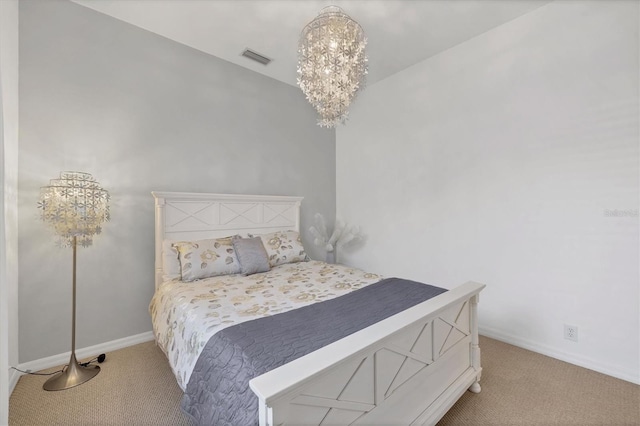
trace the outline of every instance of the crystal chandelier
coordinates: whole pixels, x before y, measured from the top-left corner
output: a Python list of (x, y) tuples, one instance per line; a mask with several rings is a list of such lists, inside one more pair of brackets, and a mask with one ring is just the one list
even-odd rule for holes
[(307, 99), (319, 113), (318, 124), (322, 127), (332, 128), (338, 123), (344, 123), (348, 115), (348, 108), (359, 90), (364, 88), (367, 71), (367, 58), (365, 54), (366, 39), (362, 27), (336, 6), (328, 6), (321, 10), (318, 16), (303, 29), (299, 42), (298, 57), (297, 82)]

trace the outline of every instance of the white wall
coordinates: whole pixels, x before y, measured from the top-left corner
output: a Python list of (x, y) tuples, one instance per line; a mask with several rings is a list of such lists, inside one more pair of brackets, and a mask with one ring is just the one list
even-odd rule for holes
[(77, 348), (82, 348), (151, 331), (148, 305), (154, 290), (154, 210), (151, 190), (288, 195), (303, 196), (301, 227), (306, 231), (315, 212), (321, 212), (332, 220), (335, 213), (335, 132), (317, 127), (315, 114), (298, 89), (169, 40), (68, 1), (20, 1), (20, 164), (19, 175), (20, 247), (20, 362), (26, 362), (70, 351), (71, 281), (71, 250), (57, 249), (52, 235), (37, 216), (38, 189), (65, 169), (91, 172), (111, 194), (112, 221), (106, 224), (91, 248), (78, 250), (78, 289)]
[(17, 189), (18, 167), (18, 13), (18, 0), (0, 1), (0, 185), (2, 192), (0, 199), (0, 348), (0, 425), (8, 424), (8, 401), (11, 386), (9, 382), (14, 377), (9, 370), (9, 366), (18, 364), (18, 268)]
[[(354, 104), (349, 124), (337, 130), (337, 217), (362, 226), (369, 239), (360, 250), (342, 255), (340, 260), (387, 275), (397, 275), (451, 288), (470, 279), (488, 284), (480, 302), (480, 322), (483, 333), (634, 382), (640, 382), (640, 331), (638, 247), (639, 168), (638, 77), (638, 2), (606, 1), (593, 2), (573, 1), (551, 3), (416, 65), (366, 89)], [(579, 327), (579, 343), (563, 339), (563, 324)], [(627, 216), (610, 216), (608, 212), (617, 209)]]

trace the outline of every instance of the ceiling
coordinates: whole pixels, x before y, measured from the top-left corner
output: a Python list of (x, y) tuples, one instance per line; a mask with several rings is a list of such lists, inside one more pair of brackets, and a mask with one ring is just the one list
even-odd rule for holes
[[(368, 85), (372, 84), (408, 67), (550, 2), (545, 0), (263, 0), (72, 0), (77, 3), (191, 47), (291, 85), (296, 85), (297, 43), (301, 30), (327, 5), (338, 5), (362, 26), (368, 39), (367, 54), (369, 61)], [(274, 60), (267, 67), (240, 55), (246, 47)]]

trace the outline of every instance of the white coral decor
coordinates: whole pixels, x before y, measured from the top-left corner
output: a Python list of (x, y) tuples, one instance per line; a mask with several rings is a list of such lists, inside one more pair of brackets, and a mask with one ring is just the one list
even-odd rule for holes
[(362, 237), (359, 228), (351, 225), (347, 225), (338, 220), (336, 220), (334, 228), (330, 238), (329, 236), (324, 217), (319, 213), (315, 213), (314, 218), (315, 226), (311, 226), (309, 229), (314, 238), (314, 244), (319, 247), (323, 248), (328, 253), (333, 253), (338, 248), (342, 249)]

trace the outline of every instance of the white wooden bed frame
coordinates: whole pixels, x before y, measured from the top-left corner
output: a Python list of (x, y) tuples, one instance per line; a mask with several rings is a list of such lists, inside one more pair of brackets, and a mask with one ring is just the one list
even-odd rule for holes
[[(480, 291), (486, 286), (473, 282), (468, 282), (251, 380), (250, 387), (259, 399), (259, 421), (261, 426), (312, 424), (334, 425), (353, 424), (404, 425), (432, 425), (438, 422), (467, 389), (475, 393), (480, 392), (481, 365), (478, 338), (477, 306)], [(161, 192), (154, 192), (156, 218), (155, 237), (156, 289), (162, 282), (162, 241), (167, 240), (192, 240), (250, 233), (266, 233), (282, 230), (300, 230), (300, 205), (303, 197)]]

